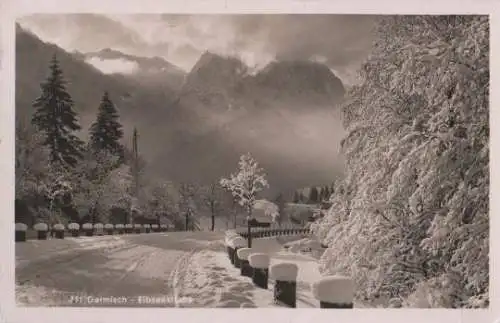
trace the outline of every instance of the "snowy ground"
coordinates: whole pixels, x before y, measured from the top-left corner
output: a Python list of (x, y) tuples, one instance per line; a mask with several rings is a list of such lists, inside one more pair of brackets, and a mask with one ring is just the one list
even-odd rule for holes
[[(67, 238), (63, 240), (31, 241), (16, 244), (16, 298), (19, 305), (30, 306), (101, 306), (210, 307), (275, 307), (280, 305), (273, 304), (273, 283), (271, 279), (267, 290), (259, 289), (252, 284), (251, 279), (240, 275), (240, 271), (231, 265), (224, 246), (222, 232), (170, 232), (133, 235)], [(316, 242), (297, 236), (253, 239), (253, 249), (271, 254), (271, 263), (290, 262), (297, 264), (299, 268), (297, 283), (297, 308), (318, 308), (319, 304), (310, 291), (310, 284), (321, 278), (316, 259), (321, 255), (322, 249)]]
[[(185, 271), (182, 286), (179, 290), (182, 297), (192, 298), (197, 300), (188, 306), (195, 307), (278, 307), (281, 306), (273, 303), (273, 283), (271, 279), (267, 290), (256, 288), (252, 283), (251, 278), (240, 276), (240, 270), (231, 265), (222, 243), (218, 243), (207, 249), (192, 254), (189, 269)], [(253, 240), (253, 248), (260, 252), (270, 253), (271, 257), (271, 264), (283, 262), (293, 262), (299, 266), (297, 281), (297, 308), (319, 308), (319, 302), (314, 299), (310, 290), (310, 283), (320, 279), (321, 275), (318, 270), (317, 261), (312, 255), (295, 253), (283, 250), (283, 244), (289, 240), (298, 240), (297, 236), (286, 238), (262, 238)], [(290, 244), (304, 244), (305, 240), (301, 240)]]
[(134, 235), (69, 238), (63, 240), (31, 241), (16, 244), (16, 298), (19, 305), (34, 306), (141, 306), (174, 307), (177, 303), (192, 302), (188, 299), (175, 299), (178, 277), (193, 252), (200, 249), (209, 248), (214, 241), (220, 241), (221, 234), (202, 232), (177, 232), (173, 233), (158, 233)]

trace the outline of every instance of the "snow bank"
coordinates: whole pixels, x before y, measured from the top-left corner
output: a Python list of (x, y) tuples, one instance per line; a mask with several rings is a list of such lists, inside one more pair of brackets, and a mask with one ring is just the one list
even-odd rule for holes
[(110, 230), (108, 229), (113, 229), (114, 228), (113, 224), (108, 224), (110, 223), (106, 224), (105, 223), (104, 228)]
[(292, 263), (277, 263), (279, 264), (275, 264), (270, 267), (270, 278), (275, 280), (286, 281), (296, 281), (298, 273), (298, 267), (296, 264)]
[(354, 285), (352, 279), (347, 277), (339, 276), (327, 276), (312, 284), (311, 287), (314, 297), (319, 301), (337, 304), (349, 304), (353, 303), (354, 295)]
[(28, 226), (26, 224), (22, 223), (16, 223), (15, 226), (15, 231), (27, 231)]
[(64, 225), (60, 223), (56, 223), (58, 224), (53, 225), (53, 230), (64, 231), (65, 229)]
[(94, 226), (90, 223), (84, 223), (82, 226), (83, 229), (88, 230), (92, 229), (93, 227)]
[(78, 230), (80, 229), (80, 225), (77, 223), (69, 223), (68, 226), (68, 230)]
[(252, 248), (239, 248), (237, 252), (238, 258), (244, 260), (248, 260), (248, 257), (254, 252)]
[(254, 253), (250, 255), (249, 254), (248, 260), (251, 266), (254, 268), (264, 269), (269, 267), (270, 261), (270, 257), (268, 254), (260, 253)]
[(34, 225), (33, 228), (36, 231), (47, 231), (48, 229), (48, 225), (45, 223), (38, 223)]

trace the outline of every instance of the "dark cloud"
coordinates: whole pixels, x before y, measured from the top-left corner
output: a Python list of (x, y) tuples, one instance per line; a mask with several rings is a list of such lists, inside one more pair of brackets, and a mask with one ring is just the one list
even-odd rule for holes
[(250, 65), (262, 66), (274, 58), (285, 59), (309, 59), (313, 57), (321, 57), (333, 70), (346, 71), (351, 69), (367, 56), (372, 40), (372, 28), (375, 17), (359, 15), (288, 15), (282, 14), (274, 15), (182, 15), (160, 14), (114, 15), (70, 14), (68, 15), (37, 15), (24, 18), (20, 22), (44, 39), (57, 43), (67, 49), (76, 49), (82, 51), (93, 51), (108, 47), (126, 51), (132, 54), (152, 56), (161, 56), (188, 70), (192, 66), (203, 51), (208, 50), (223, 54), (238, 55)]

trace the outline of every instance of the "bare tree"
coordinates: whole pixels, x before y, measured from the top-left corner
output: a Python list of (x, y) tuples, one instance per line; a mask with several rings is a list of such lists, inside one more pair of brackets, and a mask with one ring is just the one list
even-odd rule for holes
[(205, 205), (210, 211), (211, 221), (211, 231), (215, 231), (215, 219), (221, 211), (223, 199), (223, 193), (222, 188), (219, 183), (213, 183), (204, 189), (202, 198)]
[[(189, 219), (194, 215), (195, 211), (195, 197), (197, 190), (196, 185), (189, 183), (181, 183), (178, 190), (179, 195), (179, 199), (178, 204), (179, 210), (185, 217), (185, 230), (187, 231), (189, 228)], [(193, 223), (193, 229), (194, 227), (194, 221)]]

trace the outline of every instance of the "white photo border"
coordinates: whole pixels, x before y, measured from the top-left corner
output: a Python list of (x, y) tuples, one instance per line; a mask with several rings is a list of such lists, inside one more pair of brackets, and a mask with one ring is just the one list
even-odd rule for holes
[[(497, 263), (495, 255), (499, 248), (500, 218), (490, 215), (490, 306), (487, 310), (438, 309), (364, 309), (342, 310), (300, 309), (226, 309), (204, 308), (197, 309), (105, 308), (55, 308), (16, 307), (14, 293), (15, 288), (14, 223), (12, 216), (14, 212), (14, 133), (15, 97), (14, 93), (15, 67), (15, 22), (18, 17), (35, 13), (188, 13), (192, 14), (237, 13), (269, 14), (284, 13), (297, 13), (312, 14), (316, 13), (349, 14), (484, 14), (490, 16), (490, 78), (490, 124), (499, 119), (499, 109), (492, 108), (500, 104), (500, 91), (491, 90), (500, 87), (499, 69), (500, 63), (500, 2), (495, 0), (423, 0), (408, 2), (393, 0), (351, 0), (342, 2), (323, 0), (292, 1), (288, 0), (196, 0), (169, 1), (153, 0), (79, 0), (2, 0), (0, 4), (0, 56), (0, 86), (1, 90), (0, 127), (0, 185), (2, 201), (0, 205), (0, 302), (0, 322), (16, 323), (27, 322), (86, 322), (164, 322), (237, 322), (241, 323), (262, 321), (279, 322), (378, 322), (385, 323), (394, 322), (487, 323), (500, 322), (500, 294)], [(500, 214), (500, 202), (492, 198), (499, 188), (500, 170), (490, 166), (490, 214)], [(498, 142), (498, 129), (490, 126), (490, 165), (498, 165), (500, 149)]]

